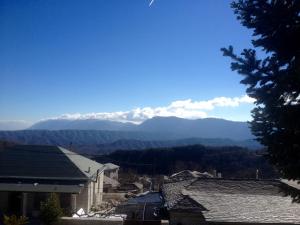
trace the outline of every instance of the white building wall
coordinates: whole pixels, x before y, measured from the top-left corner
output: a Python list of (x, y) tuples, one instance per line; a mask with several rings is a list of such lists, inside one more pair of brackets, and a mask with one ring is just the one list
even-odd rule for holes
[(105, 173), (106, 176), (116, 180), (118, 180), (118, 173), (119, 169), (117, 167), (116, 169), (110, 170), (106, 170)]
[(93, 181), (92, 187), (93, 199), (92, 204), (95, 206), (100, 205), (102, 203), (103, 193), (103, 187), (104, 177), (104, 173), (100, 173), (98, 176), (96, 181), (94, 183)]
[(90, 208), (89, 205), (89, 197), (90, 183), (86, 183), (84, 187), (81, 192), (77, 195), (76, 200), (76, 210), (79, 210), (81, 208), (86, 212), (88, 212)]
[(103, 173), (99, 174), (99, 175), (97, 179), (97, 183), (95, 185), (95, 204), (98, 205), (102, 203), (103, 197), (103, 189), (104, 177), (104, 173)]
[[(77, 212), (81, 207), (86, 213), (90, 211), (90, 210), (93, 205), (96, 206), (102, 203), (103, 195), (103, 188), (104, 174), (102, 171), (98, 176), (97, 181), (92, 181), (85, 183), (83, 188), (79, 194), (76, 194), (76, 198), (74, 195), (70, 199), (70, 207), (73, 211), (73, 206)], [(0, 192), (0, 212), (6, 212), (8, 208), (9, 204), (9, 192)], [(26, 207), (27, 205), (27, 212), (30, 212), (34, 210), (40, 210), (38, 209), (34, 209), (34, 202), (35, 198), (38, 193), (28, 193), (27, 196)], [(73, 201), (75, 200), (76, 202)]]
[(76, 206), (77, 210), (81, 208), (83, 208), (85, 212), (89, 212), (92, 206), (96, 206), (102, 203), (103, 193), (103, 188), (104, 174), (102, 171), (98, 176), (97, 180), (95, 181), (89, 181), (91, 182), (85, 184), (85, 186), (81, 192), (81, 193), (77, 195), (76, 202)]

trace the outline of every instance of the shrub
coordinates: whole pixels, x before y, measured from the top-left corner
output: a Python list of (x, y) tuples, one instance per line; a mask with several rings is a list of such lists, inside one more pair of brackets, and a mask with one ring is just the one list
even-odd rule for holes
[(23, 216), (18, 217), (15, 215), (8, 216), (4, 215), (4, 219), (3, 224), (6, 225), (23, 225), (28, 223), (28, 218)]
[(45, 202), (42, 202), (41, 205), (40, 218), (44, 224), (49, 225), (50, 225), (58, 221), (63, 214), (63, 211), (61, 207), (60, 208), (60, 203), (58, 195), (54, 193), (51, 193)]

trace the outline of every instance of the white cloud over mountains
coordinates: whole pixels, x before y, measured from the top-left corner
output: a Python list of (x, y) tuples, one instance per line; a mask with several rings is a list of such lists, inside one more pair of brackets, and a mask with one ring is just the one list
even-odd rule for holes
[(58, 117), (52, 118), (51, 119), (83, 120), (88, 119), (110, 120), (113, 121), (128, 122), (139, 123), (156, 116), (166, 117), (169, 116), (174, 116), (182, 118), (195, 119), (208, 117), (209, 112), (213, 110), (218, 107), (237, 107), (243, 104), (253, 104), (255, 100), (246, 95), (232, 98), (228, 97), (217, 97), (210, 100), (202, 101), (194, 101), (190, 99), (184, 100), (179, 100), (173, 102), (167, 106), (157, 107), (151, 107), (135, 108), (129, 111), (107, 112), (92, 113), (82, 114), (78, 113), (72, 114), (64, 114)]

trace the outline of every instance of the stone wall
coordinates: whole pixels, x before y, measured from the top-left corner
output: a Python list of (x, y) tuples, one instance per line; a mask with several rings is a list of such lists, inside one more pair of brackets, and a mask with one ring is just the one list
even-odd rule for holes
[(116, 201), (124, 201), (126, 200), (125, 195), (128, 193), (103, 193), (103, 201), (115, 200)]
[(110, 219), (98, 218), (77, 218), (67, 217), (63, 217), (56, 225), (123, 225), (123, 219), (119, 218)]
[[(79, 218), (63, 217), (59, 222), (54, 225), (123, 225), (124, 223), (123, 219), (119, 218), (108, 219), (100, 218)], [(167, 220), (163, 220), (159, 222), (162, 225), (169, 225), (169, 221)], [(151, 224), (151, 221), (138, 221), (136, 221), (141, 223), (139, 224)]]

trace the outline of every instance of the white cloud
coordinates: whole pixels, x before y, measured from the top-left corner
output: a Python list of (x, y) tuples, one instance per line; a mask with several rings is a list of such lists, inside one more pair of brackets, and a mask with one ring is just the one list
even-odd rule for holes
[(26, 129), (32, 125), (32, 123), (26, 121), (20, 120), (0, 120), (0, 130), (21, 130)]
[(246, 95), (232, 98), (228, 97), (217, 97), (213, 99), (204, 101), (194, 101), (190, 99), (184, 100), (179, 100), (173, 102), (167, 106), (157, 107), (152, 107), (136, 108), (129, 111), (107, 112), (103, 112), (82, 114), (78, 113), (72, 114), (64, 114), (58, 117), (52, 118), (50, 119), (58, 119), (79, 120), (90, 119), (109, 120), (114, 121), (127, 122), (140, 123), (147, 119), (157, 116), (165, 117), (170, 116), (174, 116), (184, 118), (192, 119), (203, 118), (208, 117), (208, 112), (213, 110), (217, 107), (237, 107), (243, 104), (253, 104), (255, 100)]

